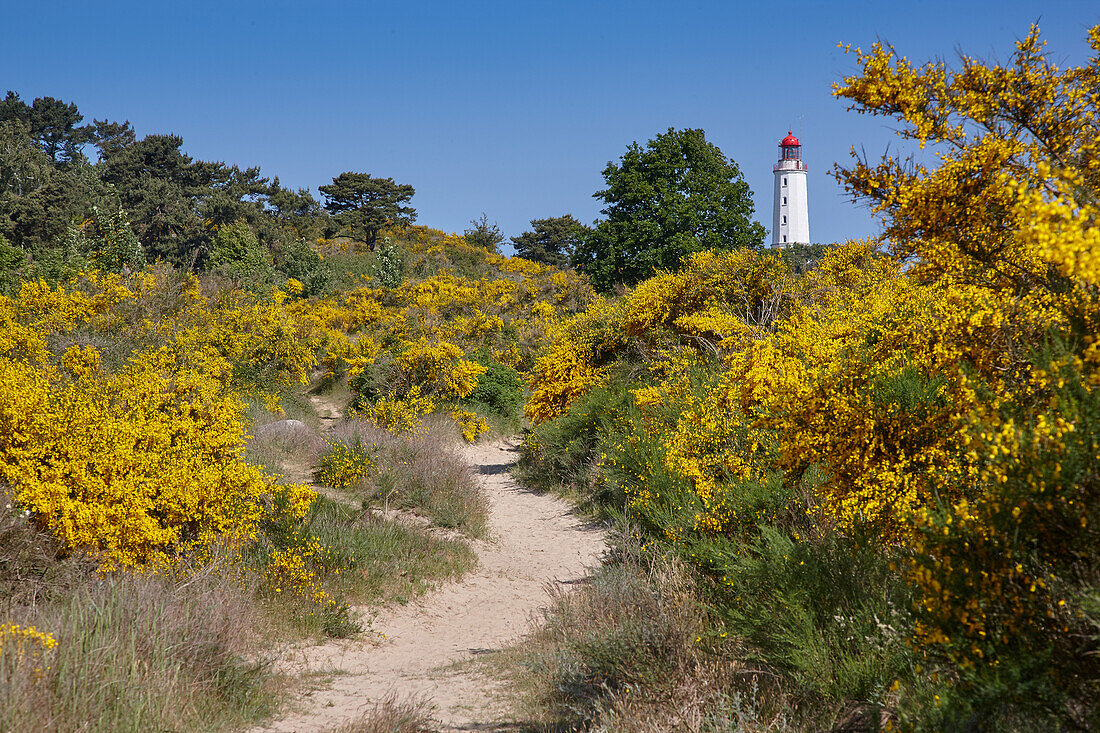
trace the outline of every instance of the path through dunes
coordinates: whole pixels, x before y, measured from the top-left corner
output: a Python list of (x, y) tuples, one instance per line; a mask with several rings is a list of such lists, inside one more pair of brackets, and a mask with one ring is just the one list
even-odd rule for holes
[(386, 609), (374, 620), (373, 629), (385, 636), (385, 641), (333, 641), (300, 650), (306, 671), (339, 671), (330, 684), (302, 701), (302, 712), (270, 724), (264, 731), (320, 731), (352, 719), (391, 692), (401, 696), (420, 694), (435, 703), (442, 731), (493, 730), (502, 713), (499, 683), (469, 670), (440, 669), (510, 643), (526, 631), (529, 619), (547, 601), (547, 584), (573, 582), (586, 576), (605, 548), (606, 535), (573, 515), (568, 504), (552, 496), (535, 494), (518, 486), (507, 471), (519, 455), (510, 441), (497, 441), (481, 445), (466, 446), (463, 453), (478, 471), (490, 504), (490, 541), (474, 541), (480, 566), (460, 582), (450, 583), (412, 603)]

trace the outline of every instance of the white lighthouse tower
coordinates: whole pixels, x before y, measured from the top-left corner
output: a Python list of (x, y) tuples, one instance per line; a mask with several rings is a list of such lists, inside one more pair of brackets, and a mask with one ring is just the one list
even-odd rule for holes
[(781, 248), (797, 243), (810, 244), (809, 232), (807, 190), (807, 169), (802, 159), (802, 145), (790, 130), (787, 135), (779, 144), (779, 160), (773, 168), (774, 178), (774, 190), (772, 246)]

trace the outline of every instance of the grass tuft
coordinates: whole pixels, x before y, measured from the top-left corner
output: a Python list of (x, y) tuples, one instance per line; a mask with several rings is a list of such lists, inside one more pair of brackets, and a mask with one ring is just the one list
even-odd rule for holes
[(488, 502), (472, 469), (459, 453), (453, 426), (428, 420), (428, 430), (422, 435), (394, 434), (365, 422), (357, 421), (338, 425), (330, 435), (328, 451), (318, 458), (319, 465), (335, 450), (345, 451), (349, 456), (365, 457), (362, 473), (357, 481), (344, 483), (348, 495), (369, 506), (407, 509), (426, 517), (436, 526), (457, 529), (472, 537), (484, 538), (488, 530)]
[(102, 730), (121, 731), (227, 729), (255, 722), (271, 714), (274, 701), (273, 678), (262, 662), (246, 661), (254, 656), (256, 613), (250, 589), (243, 588), (238, 577), (227, 578), (211, 567), (182, 582), (151, 574), (72, 575), (64, 591), (47, 600), (7, 609), (16, 622), (52, 636), (58, 643), (32, 659), (9, 648), (0, 651), (0, 730)]
[(336, 594), (362, 604), (373, 605), (407, 602), (447, 580), (459, 578), (477, 565), (477, 555), (463, 540), (434, 537), (427, 531), (319, 496), (309, 520), (310, 531), (329, 551), (336, 565), (345, 569), (325, 577), (326, 587)]
[(785, 719), (770, 709), (755, 674), (747, 674), (733, 658), (731, 644), (713, 634), (714, 624), (683, 564), (671, 557), (648, 556), (635, 548), (625, 548), (596, 571), (589, 583), (572, 589), (553, 589), (541, 623), (525, 641), (504, 655), (527, 711), (539, 726), (565, 730), (580, 727), (593, 730), (638, 731), (767, 731), (788, 729)]
[(394, 694), (375, 704), (358, 718), (327, 730), (326, 733), (433, 733), (437, 731), (433, 717), (434, 707), (427, 699), (417, 698), (398, 699)]

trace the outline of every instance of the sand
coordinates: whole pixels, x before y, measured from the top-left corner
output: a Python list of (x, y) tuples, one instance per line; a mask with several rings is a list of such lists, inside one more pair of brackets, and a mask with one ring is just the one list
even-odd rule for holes
[(566, 502), (549, 495), (535, 494), (518, 485), (507, 471), (519, 456), (513, 441), (503, 440), (464, 448), (466, 457), (478, 471), (490, 504), (490, 540), (473, 542), (480, 565), (460, 581), (449, 583), (407, 605), (387, 608), (377, 615), (371, 627), (385, 639), (334, 641), (295, 650), (293, 664), (302, 673), (336, 672), (328, 684), (297, 701), (299, 712), (260, 729), (264, 731), (322, 731), (352, 719), (392, 692), (400, 698), (416, 694), (434, 703), (440, 731), (500, 730), (507, 715), (508, 704), (500, 682), (477, 671), (477, 665), (454, 665), (509, 644), (521, 637), (549, 599), (547, 589), (555, 584), (574, 583), (588, 576), (606, 547), (606, 533), (575, 516)]

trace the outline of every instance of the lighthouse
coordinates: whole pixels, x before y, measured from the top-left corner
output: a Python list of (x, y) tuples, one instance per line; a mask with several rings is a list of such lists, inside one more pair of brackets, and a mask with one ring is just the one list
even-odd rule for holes
[(808, 215), (806, 166), (802, 159), (802, 147), (797, 137), (789, 130), (787, 135), (779, 144), (779, 160), (773, 168), (774, 184), (772, 246), (781, 248), (797, 243), (810, 244)]

